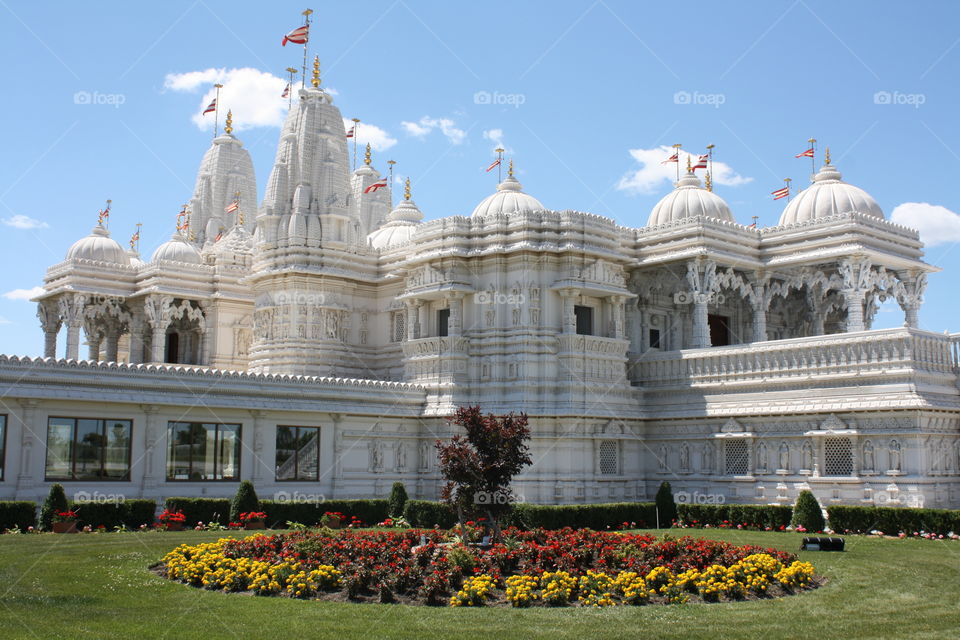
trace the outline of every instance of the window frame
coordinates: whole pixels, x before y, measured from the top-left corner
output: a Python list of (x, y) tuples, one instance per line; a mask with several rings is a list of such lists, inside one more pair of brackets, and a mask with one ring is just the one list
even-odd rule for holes
[[(45, 453), (44, 466), (44, 482), (131, 482), (132, 452), (133, 435), (135, 420), (131, 418), (116, 418), (80, 417), (57, 415), (47, 415), (47, 432), (44, 444)], [(128, 424), (128, 431), (126, 451), (126, 473), (120, 477), (109, 477), (101, 476), (94, 479), (80, 479), (76, 477), (76, 468), (78, 448), (76, 440), (79, 420), (97, 421), (103, 429), (102, 437), (106, 438), (106, 427), (108, 422), (124, 422)], [(73, 421), (70, 444), (69, 477), (53, 477), (49, 475), (49, 439), (51, 420), (68, 420)], [(99, 446), (100, 473), (103, 473), (105, 465), (105, 457), (106, 444)], [(6, 449), (4, 441), (4, 454)]]
[[(296, 458), (294, 465), (294, 477), (285, 479), (279, 478), (277, 474), (279, 465), (276, 464), (276, 445), (274, 455), (274, 464), (275, 468), (274, 477), (276, 482), (319, 482), (320, 476), (320, 463), (322, 426), (279, 425), (276, 425), (275, 434), (275, 444), (281, 428), (294, 429), (298, 431), (302, 429), (316, 430), (317, 434), (316, 452), (317, 462), (316, 477), (307, 479), (300, 478), (298, 473), (300, 465), (299, 456), (299, 448), (295, 449), (293, 454)], [(296, 433), (295, 439), (299, 439), (299, 433)]]
[[(165, 464), (165, 482), (182, 483), (197, 482), (206, 483), (211, 482), (216, 483), (237, 482), (242, 481), (243, 423), (235, 423), (205, 422), (176, 420), (167, 422), (167, 454)], [(195, 479), (190, 477), (193, 472), (193, 443), (190, 444), (190, 467), (186, 479), (171, 477), (170, 472), (170, 454), (172, 427), (181, 424), (186, 425), (195, 424), (217, 426), (214, 439), (214, 476), (218, 475), (217, 469), (218, 463), (223, 464), (219, 450), (222, 442), (220, 427), (236, 427), (237, 442), (236, 461), (236, 474), (229, 478), (203, 478)]]

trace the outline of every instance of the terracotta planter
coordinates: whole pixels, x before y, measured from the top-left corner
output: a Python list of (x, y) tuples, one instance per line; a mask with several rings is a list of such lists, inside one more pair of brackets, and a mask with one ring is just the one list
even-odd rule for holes
[(262, 520), (254, 520), (245, 522), (244, 529), (249, 530), (260, 530), (265, 529), (265, 522)]
[(167, 531), (182, 531), (184, 527), (184, 524), (180, 522), (169, 522), (164, 525)]
[(331, 529), (340, 529), (342, 525), (340, 520), (336, 519), (337, 518), (333, 518), (326, 522), (321, 521), (321, 526), (325, 526)]
[(76, 521), (71, 521), (67, 522), (53, 522), (52, 525), (54, 533), (77, 533)]

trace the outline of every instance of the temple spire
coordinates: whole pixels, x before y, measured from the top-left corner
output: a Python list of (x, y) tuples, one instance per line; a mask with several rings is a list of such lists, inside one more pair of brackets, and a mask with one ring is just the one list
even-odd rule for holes
[(364, 163), (367, 167), (371, 165), (371, 144), (367, 142), (364, 157)]
[(411, 182), (408, 176), (405, 181), (404, 200), (409, 202), (411, 199)]

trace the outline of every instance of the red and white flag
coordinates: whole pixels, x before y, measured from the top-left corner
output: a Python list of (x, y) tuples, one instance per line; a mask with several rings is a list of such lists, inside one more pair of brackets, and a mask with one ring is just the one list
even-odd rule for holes
[(217, 104), (217, 100), (215, 97), (208, 106), (204, 110), (202, 115), (205, 115), (216, 110)]
[(239, 202), (235, 200), (229, 205), (225, 208), (225, 212), (228, 213), (232, 213), (238, 210), (239, 208)]
[(501, 164), (501, 160), (499, 158), (493, 162), (489, 165), (485, 171), (489, 172), (500, 165)]
[(281, 97), (284, 98), (288, 98), (290, 94), (290, 84), (288, 83), (285, 88), (283, 92)]
[(757, 227), (757, 223), (755, 222), (749, 225), (748, 224), (748, 228), (756, 229)]
[(285, 46), (289, 42), (296, 44), (306, 44), (308, 41), (308, 36), (309, 26), (305, 25), (291, 31), (284, 36), (282, 40), (282, 46)]
[(786, 186), (773, 192), (772, 191), (773, 199), (776, 200), (781, 199), (789, 196), (790, 190), (789, 186)]
[(814, 148), (812, 147), (800, 153), (795, 155), (795, 158), (809, 157), (812, 158), (814, 157)]
[(692, 168), (693, 172), (699, 169), (707, 169), (708, 167), (709, 153), (704, 155), (700, 155), (696, 164)]
[(678, 153), (676, 153), (666, 160), (662, 161), (661, 164), (674, 163), (680, 162), (679, 161)]
[(364, 194), (378, 191), (378, 189), (387, 187), (387, 177), (382, 177), (364, 189)]
[(214, 241), (214, 243), (218, 242), (222, 239), (223, 233), (222, 231), (218, 233)]
[(350, 128), (352, 129), (347, 131), (346, 136), (346, 138), (354, 138), (355, 126)]

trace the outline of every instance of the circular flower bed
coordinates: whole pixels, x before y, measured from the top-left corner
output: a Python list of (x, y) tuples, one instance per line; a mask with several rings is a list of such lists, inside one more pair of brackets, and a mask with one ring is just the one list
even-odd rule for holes
[(270, 536), (257, 535), (240, 540), (228, 539), (197, 545), (181, 545), (165, 556), (158, 570), (168, 578), (207, 589), (291, 597), (459, 606), (507, 605), (514, 606), (600, 606), (698, 601), (711, 602), (784, 595), (817, 586), (813, 566), (784, 551), (688, 537), (677, 538), (566, 529), (556, 531), (507, 529), (502, 543), (489, 546), (465, 545), (440, 530), (295, 532)]

